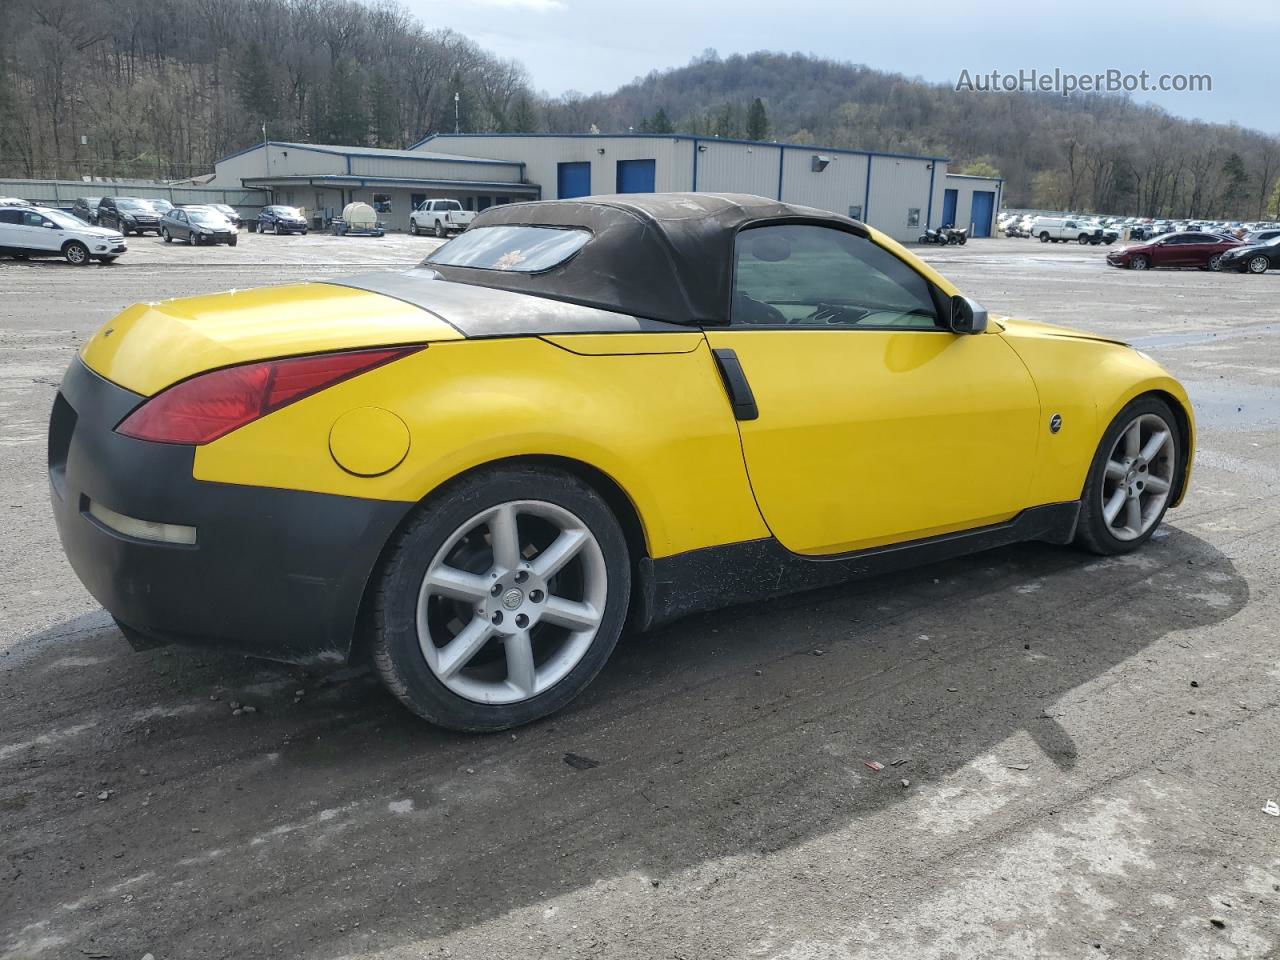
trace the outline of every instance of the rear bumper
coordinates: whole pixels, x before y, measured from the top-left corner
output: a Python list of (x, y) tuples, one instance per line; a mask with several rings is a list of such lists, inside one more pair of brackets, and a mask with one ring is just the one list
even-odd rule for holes
[[(410, 504), (198, 481), (192, 477), (194, 447), (137, 441), (114, 432), (114, 427), (142, 398), (95, 375), (77, 359), (66, 373), (51, 417), (49, 447), (51, 498), (59, 535), (73, 569), (96, 600), (131, 633), (147, 638), (218, 646), (251, 655), (297, 662), (346, 659), (351, 650), (361, 601), (378, 556)], [(121, 534), (88, 513), (91, 502), (130, 518), (195, 527), (195, 544), (170, 544)]]

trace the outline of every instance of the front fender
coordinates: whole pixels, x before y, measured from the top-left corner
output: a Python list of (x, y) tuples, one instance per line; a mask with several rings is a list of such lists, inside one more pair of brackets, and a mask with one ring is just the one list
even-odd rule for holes
[[(290, 405), (197, 450), (194, 469), (197, 479), (415, 503), (454, 477), (483, 464), (523, 456), (554, 456), (585, 463), (612, 478), (634, 504), (652, 557), (768, 535), (748, 485), (734, 418), (701, 333), (643, 334), (661, 339), (665, 352), (620, 355), (577, 351), (532, 337), (431, 343), (427, 349)], [(409, 447), (399, 465), (377, 477), (358, 476), (341, 468), (330, 451), (330, 430), (341, 415), (366, 406), (392, 411), (408, 427)]]
[[(1047, 503), (1078, 499), (1102, 435), (1123, 407), (1135, 398), (1148, 393), (1166, 394), (1184, 420), (1187, 452), (1184, 477), (1174, 505), (1180, 502), (1187, 488), (1195, 441), (1195, 421), (1190, 401), (1183, 386), (1151, 358), (1124, 344), (1085, 336), (1072, 336), (1069, 332), (1044, 325), (1022, 325), (1015, 321), (1009, 323), (1003, 334), (1027, 366), (1038, 389), (1042, 415), (1036, 474), (1032, 484), (1031, 503)], [(1060, 415), (1062, 427), (1056, 435), (1047, 428), (1054, 414)]]

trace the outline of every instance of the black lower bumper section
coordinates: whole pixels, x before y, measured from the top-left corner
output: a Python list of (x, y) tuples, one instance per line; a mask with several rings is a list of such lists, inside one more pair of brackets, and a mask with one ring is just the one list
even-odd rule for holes
[[(343, 659), (349, 656), (364, 589), (386, 542), (412, 505), (303, 492), (197, 481), (192, 475), (194, 447), (138, 441), (113, 432), (117, 423), (144, 398), (99, 378), (77, 360), (66, 373), (50, 422), (49, 464), (54, 514), (65, 553), (87, 590), (137, 639), (143, 638), (214, 645), (257, 656), (299, 662)], [(195, 545), (169, 544), (123, 535), (88, 514), (91, 501), (130, 518), (196, 527)]]
[(832, 558), (812, 558), (791, 553), (773, 537), (709, 548), (642, 562), (642, 622), (645, 628), (701, 611), (760, 600), (927, 564), (1028, 540), (1068, 544), (1074, 537), (1079, 508), (1078, 501), (1031, 507), (1005, 523), (920, 540), (880, 547)]

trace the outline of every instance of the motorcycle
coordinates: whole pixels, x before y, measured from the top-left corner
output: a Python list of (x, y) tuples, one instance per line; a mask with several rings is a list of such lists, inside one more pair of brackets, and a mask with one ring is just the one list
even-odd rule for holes
[(922, 244), (938, 244), (945, 245), (948, 241), (943, 229), (940, 228), (936, 229), (926, 229), (925, 233), (920, 236), (918, 242)]

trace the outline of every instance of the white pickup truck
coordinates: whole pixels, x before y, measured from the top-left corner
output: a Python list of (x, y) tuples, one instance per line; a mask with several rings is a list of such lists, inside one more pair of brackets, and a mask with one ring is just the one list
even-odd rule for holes
[(475, 216), (474, 211), (465, 210), (459, 201), (447, 199), (426, 199), (410, 215), (410, 231), (414, 236), (430, 232), (441, 239), (451, 233), (460, 233), (468, 227)]

